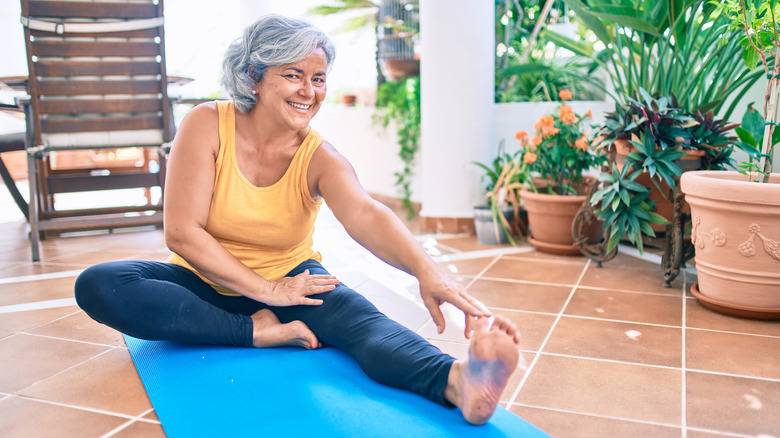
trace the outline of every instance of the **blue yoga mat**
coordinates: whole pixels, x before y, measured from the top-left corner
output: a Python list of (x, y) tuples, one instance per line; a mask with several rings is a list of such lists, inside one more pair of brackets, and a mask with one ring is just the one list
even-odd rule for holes
[(125, 335), (126, 342), (146, 390), (168, 437), (351, 437), (549, 437), (545, 433), (515, 415), (500, 407), (486, 425), (477, 427), (467, 424), (458, 409), (448, 409), (412, 393), (382, 385), (367, 377), (352, 358), (335, 348), (325, 348), (313, 351), (291, 348), (257, 349), (196, 345), (141, 340)]

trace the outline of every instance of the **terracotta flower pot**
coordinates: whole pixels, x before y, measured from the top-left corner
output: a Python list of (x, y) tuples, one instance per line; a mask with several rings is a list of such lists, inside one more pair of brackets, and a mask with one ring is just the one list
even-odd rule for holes
[[(579, 247), (575, 245), (572, 230), (573, 221), (579, 210), (587, 199), (587, 195), (571, 196), (552, 195), (523, 190), (521, 194), (528, 217), (529, 235), (528, 242), (541, 251), (558, 254), (569, 255), (581, 255)], [(602, 234), (602, 223), (593, 223), (588, 232), (590, 242), (598, 241)]]
[(681, 179), (681, 188), (692, 210), (692, 239), (695, 245), (695, 255), (698, 283), (692, 286), (691, 292), (706, 306), (722, 312), (739, 316), (768, 319), (780, 319), (780, 174), (772, 174), (769, 184), (750, 183), (747, 177), (736, 172), (714, 171), (686, 172)]

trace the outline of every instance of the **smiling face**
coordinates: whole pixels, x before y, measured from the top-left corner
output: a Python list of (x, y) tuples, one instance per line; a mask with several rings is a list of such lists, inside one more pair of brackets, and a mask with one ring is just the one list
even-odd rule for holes
[(266, 117), (276, 118), (282, 124), (294, 130), (301, 130), (307, 128), (311, 120), (318, 111), (325, 98), (327, 88), (326, 83), (327, 60), (323, 49), (317, 48), (309, 56), (298, 62), (268, 68), (261, 82), (256, 85), (257, 95), (257, 103), (253, 111), (262, 111)]

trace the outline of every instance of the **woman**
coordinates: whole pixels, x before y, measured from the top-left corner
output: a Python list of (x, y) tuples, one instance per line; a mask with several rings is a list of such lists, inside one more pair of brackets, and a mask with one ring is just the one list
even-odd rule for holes
[[(144, 339), (236, 345), (250, 347), (296, 346), (311, 349), (327, 344), (339, 348), (354, 357), (369, 376), (385, 384), (414, 391), (442, 405), (460, 407), (467, 422), (484, 424), (494, 412), (502, 389), (517, 364), (519, 335), (511, 322), (497, 315), (491, 327), (490, 314), (455, 281), (447, 277), (390, 210), (366, 195), (348, 161), (308, 125), (326, 98), (326, 76), (335, 56), (331, 41), (319, 30), (302, 21), (269, 15), (245, 30), (244, 36), (228, 48), (223, 65), (225, 86), (234, 100), (199, 105), (185, 117), (174, 141), (167, 171), (164, 215), (165, 240), (172, 253), (167, 263), (131, 261), (107, 263), (87, 269), (76, 281), (76, 297), (79, 305), (94, 319), (127, 334)], [(341, 283), (320, 265), (321, 255), (312, 249), (313, 224), (323, 199), (353, 238), (386, 262), (415, 276), (420, 282), (421, 296), (441, 334), (445, 322), (439, 306), (448, 301), (466, 314), (466, 338), (472, 337), (469, 361), (456, 361), (416, 334), (386, 317), (362, 296)]]

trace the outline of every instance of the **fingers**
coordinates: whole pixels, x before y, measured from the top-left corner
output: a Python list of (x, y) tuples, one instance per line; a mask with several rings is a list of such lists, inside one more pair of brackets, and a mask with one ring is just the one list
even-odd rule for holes
[(492, 316), (488, 310), (478, 301), (464, 292), (453, 297), (449, 302), (457, 307), (468, 315), (476, 317), (488, 317)]
[(464, 335), (466, 339), (471, 339), (471, 336), (474, 330), (475, 324), (475, 322), (477, 318), (467, 314), (465, 316), (465, 328)]
[(442, 334), (445, 328), (445, 320), (440, 308), (439, 309), (440, 302), (435, 299), (428, 299), (423, 301), (431, 315), (432, 319), (436, 326), (438, 334)]

